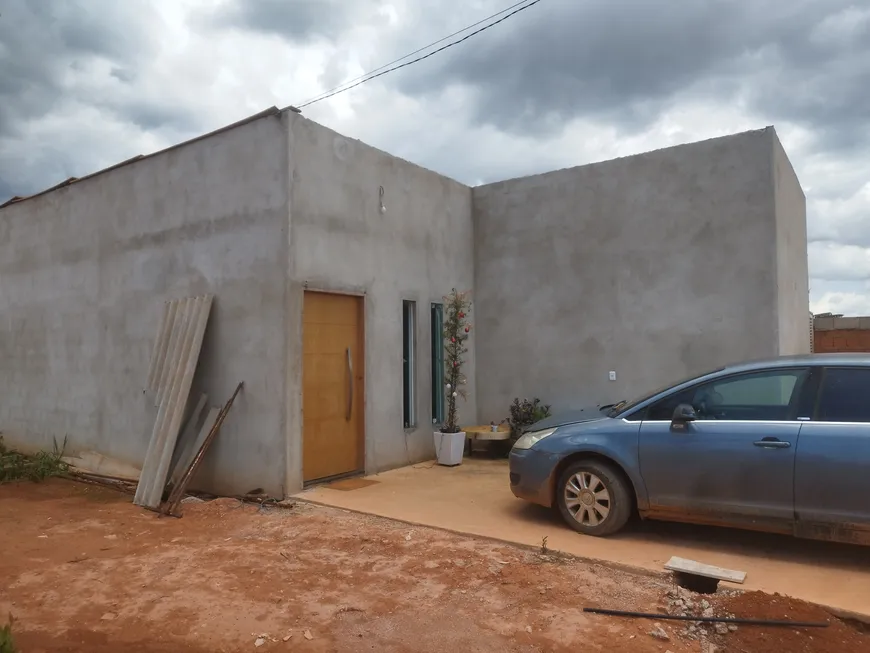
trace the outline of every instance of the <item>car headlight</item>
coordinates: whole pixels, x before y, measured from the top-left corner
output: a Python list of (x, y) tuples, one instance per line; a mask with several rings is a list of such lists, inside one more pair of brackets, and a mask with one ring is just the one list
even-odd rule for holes
[(526, 433), (517, 440), (513, 448), (518, 449), (529, 449), (541, 440), (553, 434), (558, 428), (551, 428), (549, 429)]

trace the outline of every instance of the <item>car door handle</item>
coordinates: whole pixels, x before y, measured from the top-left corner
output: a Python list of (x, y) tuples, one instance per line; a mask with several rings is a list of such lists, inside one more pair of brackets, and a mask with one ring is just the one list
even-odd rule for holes
[(788, 448), (791, 446), (791, 442), (784, 441), (774, 438), (763, 438), (762, 440), (756, 441), (753, 444), (758, 447), (767, 448)]

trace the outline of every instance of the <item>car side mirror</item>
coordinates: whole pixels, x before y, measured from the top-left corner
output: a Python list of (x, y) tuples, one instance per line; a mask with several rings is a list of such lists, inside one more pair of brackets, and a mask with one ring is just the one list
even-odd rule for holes
[(697, 419), (697, 415), (693, 406), (686, 404), (679, 404), (675, 409), (672, 417), (671, 426), (671, 431), (686, 431), (689, 423)]

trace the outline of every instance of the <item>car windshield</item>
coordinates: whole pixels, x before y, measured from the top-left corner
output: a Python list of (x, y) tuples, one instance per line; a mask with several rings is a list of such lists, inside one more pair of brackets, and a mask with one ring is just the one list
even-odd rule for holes
[(657, 395), (670, 389), (691, 381), (698, 379), (709, 374), (723, 370), (724, 368), (719, 369), (700, 375), (693, 375), (675, 383), (671, 383), (661, 387), (652, 392), (646, 393), (640, 397), (629, 402), (622, 401), (613, 405), (609, 410), (607, 415), (612, 418), (629, 411), (641, 403)]

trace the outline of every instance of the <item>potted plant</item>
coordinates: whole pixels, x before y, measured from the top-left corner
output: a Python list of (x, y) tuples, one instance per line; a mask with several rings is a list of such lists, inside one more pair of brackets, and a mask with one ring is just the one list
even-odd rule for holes
[(458, 397), (467, 397), (463, 388), (466, 382), (463, 372), (464, 356), (468, 351), (466, 343), (470, 336), (471, 326), (468, 320), (471, 305), (468, 292), (458, 292), (454, 288), (450, 294), (443, 299), (446, 310), (443, 335), (444, 339), (445, 369), (447, 408), (446, 420), (439, 431), (434, 432), (435, 450), (438, 464), (452, 466), (461, 464), (465, 446), (466, 434), (459, 428), (456, 403)]

